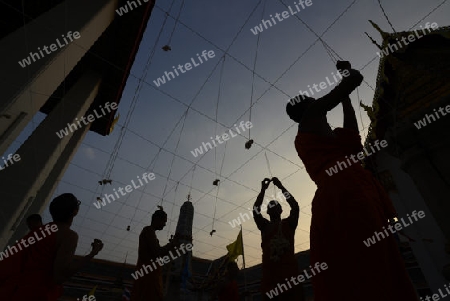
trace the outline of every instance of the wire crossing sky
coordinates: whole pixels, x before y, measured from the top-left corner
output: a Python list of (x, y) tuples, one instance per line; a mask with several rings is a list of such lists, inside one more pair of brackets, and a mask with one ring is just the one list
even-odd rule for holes
[[(193, 231), (194, 256), (213, 260), (226, 254), (226, 246), (236, 239), (240, 228), (230, 226), (230, 222), (249, 212), (259, 192), (262, 178), (277, 176), (300, 204), (301, 211), (296, 236), (296, 252), (309, 249), (310, 206), (316, 187), (307, 174), (294, 148), (297, 127), (284, 112), (288, 99), (336, 72), (333, 57), (347, 60), (364, 75), (365, 80), (358, 90), (359, 98), (366, 105), (372, 105), (379, 59), (376, 48), (363, 32), (381, 43), (381, 37), (368, 21), (372, 20), (388, 33), (392, 30), (377, 0), (316, 1), (256, 35), (251, 31), (264, 20), (295, 6), (294, 1), (282, 0), (186, 2), (179, 0), (156, 3), (119, 106), (120, 118), (112, 134), (105, 137), (89, 132), (56, 189), (55, 196), (65, 192), (74, 193), (82, 202), (79, 215), (75, 218), (73, 228), (80, 236), (77, 254), (87, 254), (93, 238), (101, 239), (105, 244), (99, 258), (122, 262), (135, 263), (137, 259), (138, 237), (143, 227), (150, 224), (150, 216), (160, 204), (168, 214), (168, 226), (158, 234), (161, 245), (175, 232), (180, 207), (190, 192), (195, 209)], [(448, 26), (449, 2), (440, 0), (420, 1), (380, 1), (396, 32), (417, 28), (427, 22), (435, 22), (441, 26)], [(246, 264), (251, 266), (261, 262), (260, 233), (251, 219), (242, 223)], [(127, 184), (145, 172), (155, 173), (155, 179), (100, 209), (93, 205), (97, 198)], [(197, 156), (193, 156), (191, 151), (221, 134), (235, 129), (242, 122), (252, 122), (251, 138), (254, 142), (250, 149), (245, 148), (250, 133), (243, 131), (235, 137)], [(158, 87), (153, 81), (201, 54), (210, 49), (216, 54), (181, 76), (175, 76)], [(356, 109), (361, 136), (365, 139), (369, 124), (367, 114), (360, 108), (356, 91), (350, 96)], [(39, 113), (6, 153), (13, 153), (43, 119), (43, 114)], [(340, 105), (328, 115), (331, 126), (342, 126), (342, 109)], [(331, 91), (333, 85), (316, 93), (313, 97), (320, 97)], [(98, 181), (106, 178), (112, 179), (112, 184), (99, 185)], [(289, 207), (283, 203), (283, 218), (289, 214)], [(265, 196), (279, 192), (270, 186)], [(51, 220), (47, 209), (43, 216), (46, 223)], [(170, 45), (171, 51), (161, 50), (164, 45)], [(220, 179), (218, 186), (212, 184), (215, 179)]]

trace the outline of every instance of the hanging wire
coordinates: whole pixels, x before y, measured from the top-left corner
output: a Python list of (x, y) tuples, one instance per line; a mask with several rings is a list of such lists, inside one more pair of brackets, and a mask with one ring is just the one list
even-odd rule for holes
[[(167, 45), (170, 47), (170, 45), (173, 35), (178, 23), (178, 21), (180, 17), (184, 4), (184, 0), (182, 0), (182, 2), (180, 8), (180, 9), (177, 16), (175, 20), (175, 23), (169, 38)], [(170, 13), (170, 10), (169, 11)]]
[(162, 206), (164, 201), (164, 197), (166, 194), (166, 192), (169, 181), (170, 176), (172, 172), (172, 170), (176, 156), (177, 151), (181, 140), (182, 135), (184, 130), (185, 124), (189, 110), (187, 109), (184, 114), (184, 117), (178, 140), (176, 145), (169, 170), (169, 171), (162, 196), (161, 199), (161, 205), (159, 206)]
[(170, 234), (171, 233), (171, 228), (173, 217), (173, 212), (175, 205), (177, 201), (177, 190), (179, 185), (179, 181), (178, 181), (175, 187), (174, 194), (174, 200), (172, 204), (172, 207), (170, 217), (169, 224), (168, 238), (173, 238), (172, 237)]
[[(220, 187), (220, 181), (217, 186), (216, 194), (215, 199), (215, 204), (214, 209), (212, 226), (212, 230), (210, 233), (211, 237), (213, 232), (215, 232), (214, 227), (215, 224), (217, 207), (218, 195)], [(226, 154), (227, 144), (228, 146), (228, 141), (226, 141), (224, 149), (224, 154), (222, 160), (221, 166), (220, 168), (219, 175), (222, 175), (222, 172), (224, 164)]]
[[(256, 47), (254, 60), (253, 63), (252, 73), (251, 96), (250, 101), (249, 116), (249, 120), (251, 123), (252, 117), (253, 97), (254, 97), (255, 71), (257, 62), (259, 46), (260, 44), (260, 39), (261, 35), (257, 35)], [(267, 0), (264, 0), (264, 2), (262, 10), (261, 19), (265, 18), (264, 17)], [(248, 132), (248, 139), (250, 142), (251, 138), (251, 130), (249, 127)]]
[[(216, 120), (215, 135), (217, 134), (218, 120), (218, 112), (221, 94), (221, 90), (223, 77), (225, 61), (225, 55), (223, 55), (222, 58), (222, 64), (220, 72), (219, 81), (218, 93), (216, 105), (216, 112), (215, 118)], [(210, 233), (211, 237), (214, 232), (216, 232), (214, 228), (216, 211), (217, 207), (217, 201), (219, 190), (220, 184), (220, 180), (217, 184), (215, 200), (213, 219), (212, 225), (212, 229)], [(215, 169), (215, 179), (219, 178), (218, 177), (217, 172), (217, 147), (213, 150), (215, 150), (215, 165), (214, 163)], [(222, 165), (220, 170), (219, 173), (220, 175), (223, 166), (223, 162), (222, 160)], [(226, 150), (226, 146), (225, 144), (225, 148)]]
[[(141, 78), (138, 78), (138, 84), (135, 89), (133, 97), (128, 111), (126, 116), (125, 121), (120, 130), (119, 135), (114, 146), (104, 170), (102, 178), (105, 179), (110, 179), (118, 155), (127, 129), (130, 121), (133, 114), (143, 86), (144, 78), (146, 78), (148, 71), (153, 59), (154, 53), (155, 55), (157, 45), (160, 39), (165, 25), (167, 21), (167, 14), (157, 35), (155, 44), (153, 46), (148, 58)], [(137, 210), (135, 209), (133, 216), (130, 220), (130, 223), (127, 228), (127, 232), (128, 231), (132, 230), (130, 225), (136, 214)], [(102, 195), (106, 186), (102, 185), (100, 195)], [(172, 0), (169, 10), (170, 11), (175, 1), (176, 0)], [(83, 218), (82, 223), (84, 223), (85, 217), (84, 215)], [(141, 200), (140, 198), (139, 204)]]
[(324, 48), (327, 53), (333, 64), (334, 65), (336, 65), (336, 63), (339, 59), (339, 56), (335, 56), (337, 55), (333, 53), (333, 49), (327, 44), (325, 43), (323, 39), (319, 38), (320, 42), (321, 41)]
[[(216, 103), (215, 118), (215, 132), (214, 136), (215, 138), (217, 134), (218, 124), (218, 114), (220, 98), (221, 94), (221, 90), (223, 75), (224, 71), (225, 59), (225, 55), (223, 55), (221, 59), (222, 60), (222, 64), (219, 75), (219, 81), (218, 94)], [(217, 179), (217, 147), (215, 147), (214, 150), (215, 173), (215, 179)]]
[(363, 135), (366, 128), (363, 121), (361, 106), (362, 101), (361, 101), (359, 93), (359, 87), (357, 87), (356, 90), (357, 94), (358, 106), (360, 118), (360, 120), (362, 127)]
[[(181, 122), (185, 120), (184, 117), (186, 116), (183, 114), (175, 125), (172, 129), (168, 136), (166, 138), (162, 145), (163, 146), (159, 145), (153, 144), (159, 148), (159, 149), (155, 156), (154, 156), (152, 160), (146, 168), (141, 166), (144, 170), (153, 170), (156, 164), (156, 160), (158, 159), (160, 154), (162, 150), (169, 152), (169, 150), (165, 148), (165, 146), (168, 142), (170, 138), (178, 127)], [(145, 193), (145, 188), (140, 195), (138, 203), (136, 207), (134, 207), (134, 211), (133, 215), (130, 219), (130, 223), (133, 221), (136, 215), (137, 211), (137, 209), (140, 205), (143, 197)], [(127, 128), (128, 131), (136, 135), (136, 133), (131, 130)], [(180, 135), (178, 139), (181, 139), (181, 132)], [(139, 137), (145, 140), (143, 136)], [(163, 194), (162, 199), (166, 196)], [(120, 159), (124, 160), (124, 157)], [(169, 190), (168, 194), (171, 190)]]
[[(304, 26), (312, 32), (323, 45), (327, 53), (330, 57), (334, 64), (337, 60), (343, 60), (334, 49), (327, 44), (322, 38), (322, 37), (317, 34), (312, 28), (299, 17), (296, 15), (293, 16), (298, 19)], [(283, 4), (289, 10), (289, 6), (282, 1), (284, 0), (279, 0), (279, 2)], [(350, 5), (350, 6), (354, 4), (357, 0), (354, 0)], [(324, 32), (322, 35), (323, 36)]]
[(191, 196), (192, 186), (193, 182), (194, 174), (196, 167), (196, 163), (194, 166), (193, 164), (191, 179), (191, 183), (190, 183), (188, 196)]
[(386, 13), (381, 3), (381, 0), (378, 0), (379, 5), (387, 21), (391, 27), (394, 33), (396, 33), (396, 32)]

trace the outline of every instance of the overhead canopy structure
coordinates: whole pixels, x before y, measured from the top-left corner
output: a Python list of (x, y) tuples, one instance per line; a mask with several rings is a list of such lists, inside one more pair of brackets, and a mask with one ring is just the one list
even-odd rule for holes
[[(376, 138), (383, 138), (388, 128), (393, 126), (398, 121), (408, 119), (418, 113), (425, 112), (438, 103), (445, 96), (450, 94), (450, 85), (447, 74), (450, 67), (448, 56), (450, 52), (450, 27), (441, 27), (431, 31), (425, 30), (429, 34), (424, 35), (423, 30), (388, 33), (381, 30), (376, 24), (372, 23), (380, 33), (383, 40), (381, 45), (380, 56), (385, 51), (389, 51), (389, 55), (382, 55), (379, 66), (374, 99), (371, 112), (367, 112), (372, 121), (370, 128), (368, 142)], [(407, 38), (414, 35), (415, 39), (412, 43)], [(402, 38), (406, 39), (407, 43), (401, 42)]]
[[(68, 74), (66, 78), (52, 94), (40, 109), (42, 113), (48, 114), (59, 102), (64, 95), (65, 91), (69, 90), (80, 77), (87, 68), (102, 74), (102, 81), (97, 95), (91, 107), (91, 111), (108, 102), (115, 102), (119, 104), (123, 91), (140, 44), (154, 5), (154, 1), (147, 1), (138, 9), (134, 9), (120, 16), (116, 14), (113, 21), (79, 62), (73, 70), (67, 70)], [(22, 1), (6, 0), (1, 3), (0, 15), (4, 21), (0, 31), (0, 40), (20, 28), (52, 9), (58, 5), (65, 5), (65, 0), (43, 0), (39, 1), (31, 0), (23, 1), (24, 5), (22, 8)], [(111, 126), (114, 119), (115, 109), (111, 113), (92, 122), (90, 130), (104, 136), (109, 135)], [(127, 5), (127, 1), (120, 0), (117, 7)], [(75, 15), (68, 14), (66, 18), (75, 18)]]
[[(6, 217), (0, 219), (1, 238), (0, 248), (4, 247), (10, 239), (18, 239), (27, 231), (22, 219), (32, 213), (41, 212), (48, 202), (58, 182), (77, 150), (84, 136), (89, 130), (104, 136), (109, 135), (115, 122), (116, 108), (98, 116), (86, 126), (76, 127), (77, 117), (90, 115), (94, 110), (116, 101), (118, 106), (155, 2), (144, 2), (139, 8), (120, 15), (115, 12), (120, 6), (128, 5), (128, 1), (52, 0), (29, 0), (21, 1), (8, 0), (0, 2), (0, 12), (4, 26), (0, 30), (0, 49), (2, 69), (0, 76), (0, 87), (3, 93), (0, 105), (0, 151), (5, 152), (39, 110), (47, 116), (17, 151), (21, 159), (20, 164), (3, 172), (0, 176), (5, 188), (2, 192), (2, 198), (9, 201), (2, 204), (0, 210)], [(39, 56), (39, 49), (65, 37), (68, 32), (78, 32), (79, 38)], [(76, 130), (66, 128), (68, 135), (59, 137), (54, 134), (71, 123)], [(30, 64), (19, 65), (27, 55)]]

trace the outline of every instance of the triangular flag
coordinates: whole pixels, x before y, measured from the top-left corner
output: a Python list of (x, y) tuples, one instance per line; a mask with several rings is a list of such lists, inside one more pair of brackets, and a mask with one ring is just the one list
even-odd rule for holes
[(234, 242), (227, 246), (229, 261), (234, 261), (239, 255), (243, 255), (243, 248), (242, 233), (242, 229), (241, 229), (235, 242)]
[(88, 293), (88, 296), (94, 296), (97, 286), (98, 285), (94, 286), (92, 290)]

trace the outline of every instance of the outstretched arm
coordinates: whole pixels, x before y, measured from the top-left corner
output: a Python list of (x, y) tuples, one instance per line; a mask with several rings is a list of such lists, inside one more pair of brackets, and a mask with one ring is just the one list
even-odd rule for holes
[(75, 274), (98, 253), (103, 247), (103, 243), (99, 240), (95, 240), (92, 244), (92, 249), (90, 253), (82, 258), (75, 262), (74, 260), (74, 254), (77, 246), (78, 238), (77, 232), (70, 230), (64, 232), (64, 237), (59, 245), (57, 249), (56, 256), (54, 263), (53, 274), (53, 279), (55, 283), (61, 284), (66, 281)]
[(141, 246), (141, 243), (144, 247), (144, 250), (148, 250), (154, 257), (163, 257), (169, 254), (169, 251), (173, 250), (178, 244), (178, 240), (174, 239), (172, 240), (167, 244), (163, 246), (160, 246), (159, 241), (156, 236), (155, 232), (147, 230), (147, 231), (141, 233), (139, 245)]
[(344, 77), (340, 83), (331, 92), (324, 96), (316, 100), (310, 107), (305, 114), (304, 119), (315, 119), (319, 117), (324, 116), (331, 110), (337, 106), (342, 100), (347, 98), (356, 87), (360, 85), (363, 79), (363, 77), (357, 70), (351, 69), (343, 72)]
[(300, 209), (298, 204), (296, 200), (294, 198), (281, 183), (278, 178), (274, 177), (273, 176), (272, 180), (274, 184), (275, 185), (281, 190), (291, 208), (290, 214), (288, 218), (287, 218), (289, 223), (291, 227), (295, 230), (298, 224), (299, 214)]
[(344, 119), (344, 125), (343, 123), (344, 128), (354, 130), (358, 132), (359, 130), (356, 116), (355, 111), (351, 103), (350, 97), (346, 97), (342, 102)]
[(266, 178), (262, 181), (262, 185), (261, 190), (254, 204), (253, 209), (253, 217), (255, 222), (257, 226), (260, 231), (264, 231), (265, 226), (270, 222), (262, 216), (261, 211), (261, 206), (263, 202), (264, 198), (265, 192), (269, 185), (271, 180), (267, 178)]

